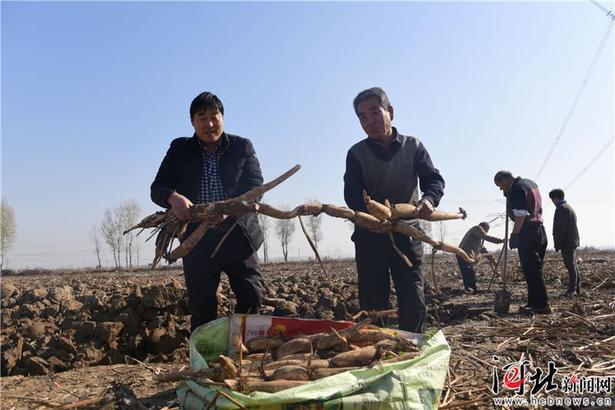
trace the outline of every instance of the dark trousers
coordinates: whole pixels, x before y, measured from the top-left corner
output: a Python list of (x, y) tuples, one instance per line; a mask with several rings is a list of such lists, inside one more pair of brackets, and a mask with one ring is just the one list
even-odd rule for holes
[(422, 243), (405, 236), (395, 235), (395, 240), (398, 247), (409, 259), (414, 266), (410, 269), (393, 248), (388, 235), (366, 234), (355, 240), (356, 262), (358, 274), (359, 301), (362, 310), (385, 310), (390, 308), (389, 300), (390, 294), (390, 281), (392, 277), (397, 297), (399, 321), (399, 329), (422, 334), (426, 318), (426, 312), (421, 265)]
[(473, 266), (465, 261), (462, 257), (456, 256), (458, 264), (463, 280), (464, 286), (466, 290), (471, 289), (477, 290), (476, 283), (476, 275)]
[(568, 292), (580, 291), (580, 275), (576, 261), (576, 249), (561, 249), (561, 252), (565, 267), (568, 271), (569, 277), (568, 288)]
[(218, 305), (217, 293), (222, 271), (227, 274), (231, 288), (236, 296), (237, 302), (235, 308), (235, 313), (258, 313), (260, 308), (264, 292), (264, 285), (259, 266), (257, 254), (250, 246), (240, 227), (236, 226), (215, 257), (211, 259), (212, 244), (218, 241), (220, 234), (213, 241), (211, 236), (204, 237), (190, 253), (183, 258), (183, 268), (188, 294), (189, 310), (191, 314), (191, 332), (197, 327), (216, 318)]
[(524, 226), (519, 236), (519, 245), (518, 249), (521, 266), (527, 285), (528, 301), (528, 305), (538, 308), (545, 307), (548, 303), (548, 298), (543, 278), (543, 262), (547, 245), (547, 237), (543, 224), (529, 224)]

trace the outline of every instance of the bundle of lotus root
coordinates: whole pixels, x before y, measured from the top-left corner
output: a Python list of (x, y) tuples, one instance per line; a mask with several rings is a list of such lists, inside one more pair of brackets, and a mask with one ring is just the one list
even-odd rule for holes
[[(411, 266), (411, 262), (397, 247), (393, 239), (393, 233), (405, 235), (427, 243), (438, 250), (455, 254), (469, 263), (475, 263), (474, 259), (459, 247), (440, 241), (434, 240), (406, 220), (420, 217), (416, 206), (408, 203), (392, 204), (386, 199), (383, 204), (375, 201), (364, 191), (364, 201), (369, 213), (362, 212), (331, 204), (322, 204), (316, 201), (300, 205), (291, 210), (282, 210), (259, 201), (263, 194), (276, 187), (298, 171), (300, 166), (296, 165), (280, 176), (260, 186), (237, 197), (221, 201), (194, 205), (189, 209), (190, 221), (181, 221), (170, 209), (164, 212), (160, 211), (145, 218), (138, 224), (126, 230), (124, 234), (136, 229), (155, 228), (150, 238), (157, 233), (155, 256), (152, 269), (164, 258), (171, 264), (186, 255), (193, 249), (211, 227), (215, 225), (222, 215), (238, 216), (247, 213), (259, 213), (277, 219), (299, 218), (301, 224), (301, 216), (315, 216), (323, 213), (332, 217), (347, 219), (361, 227), (377, 233), (388, 233), (395, 249), (406, 263)], [(448, 212), (437, 210), (424, 219), (430, 221), (442, 221), (466, 218), (467, 213), (460, 207), (458, 212)], [(198, 227), (186, 237), (188, 222), (198, 223)], [(319, 261), (321, 257), (304, 229), (307, 238)], [(173, 240), (182, 238), (181, 244), (173, 250)], [(224, 235), (213, 254), (215, 254), (226, 238)], [(238, 222), (227, 231), (228, 235)]]

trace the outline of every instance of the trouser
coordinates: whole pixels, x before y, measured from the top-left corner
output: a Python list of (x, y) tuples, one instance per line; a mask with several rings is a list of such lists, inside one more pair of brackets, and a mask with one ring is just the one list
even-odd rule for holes
[(227, 274), (231, 288), (236, 296), (235, 313), (258, 313), (260, 308), (264, 292), (264, 284), (260, 270), (257, 254), (250, 246), (240, 227), (237, 225), (214, 258), (211, 258), (213, 239), (204, 237), (190, 253), (183, 258), (183, 268), (188, 294), (188, 301), (191, 318), (191, 332), (199, 326), (216, 318), (218, 305), (217, 293), (222, 271)]
[(423, 332), (426, 319), (426, 310), (424, 296), (422, 272), (421, 268), (422, 244), (419, 240), (413, 240), (406, 236), (394, 235), (396, 244), (401, 251), (408, 257), (414, 267), (410, 268), (393, 248), (388, 235), (366, 233), (355, 240), (356, 262), (358, 275), (359, 301), (362, 310), (385, 310), (390, 308), (390, 280), (392, 276), (397, 297), (399, 321), (399, 329), (419, 333)]
[(547, 237), (543, 224), (532, 223), (524, 226), (519, 236), (519, 245), (518, 249), (521, 266), (527, 285), (528, 305), (533, 307), (540, 308), (545, 307), (548, 303), (548, 298), (543, 278), (543, 262), (547, 245)]
[(456, 256), (459, 268), (463, 279), (463, 283), (466, 290), (470, 289), (477, 290), (476, 283), (476, 274), (472, 265), (466, 262), (462, 257)]
[(580, 291), (580, 275), (576, 261), (576, 249), (572, 248), (573, 249), (561, 249), (561, 252), (565, 267), (568, 271), (569, 277), (568, 288), (568, 292)]

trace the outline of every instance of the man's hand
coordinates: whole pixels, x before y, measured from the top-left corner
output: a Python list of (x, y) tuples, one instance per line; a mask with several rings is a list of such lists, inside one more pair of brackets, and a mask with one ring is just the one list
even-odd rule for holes
[(189, 199), (182, 195), (176, 192), (174, 192), (168, 197), (167, 201), (171, 207), (174, 213), (180, 220), (185, 221), (190, 220), (190, 215), (188, 209), (194, 205)]
[(427, 199), (424, 198), (419, 201), (416, 208), (417, 212), (417, 217), (423, 219), (429, 216), (434, 212), (434, 208), (432, 203)]
[(510, 249), (514, 249), (518, 248), (519, 244), (519, 235), (515, 233), (512, 233), (509, 239), (509, 247)]

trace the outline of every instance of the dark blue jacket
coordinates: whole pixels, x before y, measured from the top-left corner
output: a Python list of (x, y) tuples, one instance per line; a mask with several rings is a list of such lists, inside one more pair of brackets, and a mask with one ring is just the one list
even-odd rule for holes
[[(167, 201), (170, 194), (175, 191), (183, 195), (196, 204), (200, 188), (203, 169), (202, 151), (197, 136), (189, 137), (184, 137), (173, 140), (161, 164), (154, 181), (151, 186), (151, 199), (157, 204), (165, 208), (171, 208)], [(227, 198), (234, 198), (263, 184), (263, 179), (259, 163), (250, 140), (235, 135), (224, 133), (221, 137), (221, 147), (219, 163), (219, 170), (221, 182)], [(263, 235), (256, 213), (249, 213), (239, 217), (239, 225), (254, 251), (260, 247), (263, 241)], [(235, 218), (228, 218), (218, 228), (208, 232), (204, 238), (214, 246), (228, 228), (233, 224)]]

